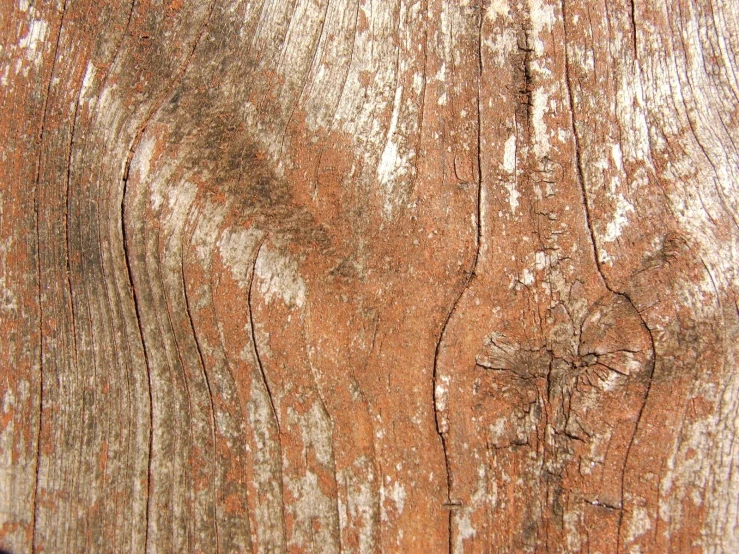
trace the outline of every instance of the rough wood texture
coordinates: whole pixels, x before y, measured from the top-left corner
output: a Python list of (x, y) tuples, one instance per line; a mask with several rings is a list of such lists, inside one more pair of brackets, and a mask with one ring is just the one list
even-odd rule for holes
[(732, 1), (713, 0), (486, 0), (281, 0), (0, 1), (0, 321), (4, 339), (0, 343), (0, 547), (14, 554), (30, 552), (739, 552), (739, 278), (739, 13)]

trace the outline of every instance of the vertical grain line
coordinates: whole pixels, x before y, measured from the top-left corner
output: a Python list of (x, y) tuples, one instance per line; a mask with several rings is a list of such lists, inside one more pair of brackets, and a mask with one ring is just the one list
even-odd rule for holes
[[(205, 363), (201, 345), (196, 332), (191, 310), (184, 273), (184, 255), (182, 249), (180, 249), (180, 262), (183, 293), (185, 302), (186, 314), (193, 337), (207, 390), (211, 413), (211, 437), (213, 444), (214, 465), (217, 460), (216, 427), (215, 414), (215, 407), (213, 399), (213, 393)], [(218, 521), (218, 493), (214, 484), (214, 517), (216, 540), (216, 554), (220, 553), (220, 537)], [(248, 527), (248, 516), (245, 521)], [(215, 471), (213, 477), (215, 482)]]
[(133, 298), (136, 321), (142, 345), (148, 385), (147, 389), (149, 400), (149, 441), (147, 457), (147, 500), (145, 520), (144, 545), (144, 551), (148, 553), (149, 528), (152, 492), (151, 487), (152, 460), (154, 425), (154, 406), (152, 388), (151, 364), (149, 358), (140, 310), (140, 302), (134, 285), (129, 248), (129, 240), (127, 236), (125, 219), (126, 209), (125, 201), (130, 173), (130, 168), (135, 146), (139, 143), (135, 143), (129, 153), (123, 176), (123, 191), (121, 205), (121, 221), (122, 243), (129, 287)]
[[(149, 525), (151, 514), (151, 481), (154, 423), (151, 365), (148, 357), (140, 310), (140, 305), (134, 285), (128, 245), (125, 220), (127, 190), (132, 160), (148, 125), (158, 112), (166, 99), (185, 75), (196, 50), (204, 35), (213, 13), (215, 4), (214, 0), (209, 5), (207, 16), (180, 69), (164, 92), (160, 96), (145, 117), (138, 129), (129, 148), (123, 170), (121, 204), (120, 208), (121, 218), (121, 229), (124, 255), (129, 283), (133, 298), (137, 324), (142, 343), (147, 371), (149, 406), (149, 448), (147, 464), (147, 499), (144, 546), (148, 552), (149, 532)], [(129, 15), (127, 30), (130, 23), (136, 3), (134, 0)]]
[[(262, 248), (266, 239), (265, 237), (258, 246), (252, 263), (252, 267), (247, 290), (247, 302), (251, 340), (252, 344), (253, 352), (268, 399), (277, 430), (276, 447), (278, 457), (277, 464), (278, 471), (281, 511), (283, 520), (282, 531), (282, 535), (283, 545), (287, 540), (285, 528), (285, 505), (283, 491), (282, 460), (281, 430), (276, 408), (274, 402), (272, 393), (267, 380), (266, 375), (257, 344), (253, 313), (252, 294), (253, 286), (255, 278), (257, 261)], [(256, 543), (252, 548), (259, 548)]]
[(45, 136), (48, 111), (48, 104), (59, 54), (62, 30), (66, 14), (67, 0), (64, 0), (54, 50), (49, 79), (43, 103), (41, 123), (38, 140), (39, 150), (34, 181), (34, 222), (36, 241), (36, 264), (38, 315), (38, 336), (39, 344), (38, 353), (39, 389), (36, 452), (35, 484), (33, 490), (31, 524), (32, 531), (31, 552), (36, 552), (36, 522), (38, 507), (38, 491), (40, 483), (41, 449), (42, 416), (43, 412), (44, 390), (43, 381), (44, 349), (42, 285), (42, 273), (40, 252), (41, 246), (40, 229), (39, 225), (40, 203), (39, 194), (41, 174), (41, 167), (44, 156), (43, 144)]

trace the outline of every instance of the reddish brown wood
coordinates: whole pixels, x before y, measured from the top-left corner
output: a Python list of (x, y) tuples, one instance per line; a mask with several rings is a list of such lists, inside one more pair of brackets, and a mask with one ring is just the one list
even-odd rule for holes
[(334, 0), (118, 2), (1, 0), (0, 9), (0, 326), (0, 548), (13, 552), (730, 552), (739, 549), (737, 413), (739, 158), (739, 19), (731, 1), (405, 1)]

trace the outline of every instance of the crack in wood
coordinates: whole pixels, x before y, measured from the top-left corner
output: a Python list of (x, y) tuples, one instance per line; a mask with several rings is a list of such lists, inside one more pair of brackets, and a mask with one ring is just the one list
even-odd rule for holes
[(278, 441), (279, 443), (280, 427), (280, 423), (274, 402), (274, 398), (269, 385), (259, 351), (254, 322), (254, 313), (252, 299), (253, 284), (256, 272), (256, 268), (259, 255), (266, 239), (264, 239), (259, 245), (254, 256), (252, 267), (247, 288), (248, 292), (247, 299), (247, 303), (249, 311), (249, 321), (253, 350), (257, 364), (267, 395), (278, 433)]
[[(191, 310), (184, 273), (184, 255), (181, 249), (180, 267), (181, 269), (181, 283), (185, 304), (185, 311), (191, 333), (195, 344), (202, 373), (206, 386), (208, 394), (208, 398), (211, 415), (210, 419), (211, 429), (211, 439), (213, 443), (213, 455), (216, 460), (217, 458), (216, 423), (214, 397), (199, 338), (196, 332)], [(221, 541), (218, 522), (218, 514), (214, 513), (214, 521), (216, 540), (216, 553), (220, 552), (220, 547)], [(214, 508), (217, 504), (217, 499), (218, 493), (214, 482)], [(248, 516), (245, 521), (248, 528), (249, 522)]]
[(147, 377), (147, 389), (149, 404), (149, 436), (147, 458), (147, 493), (144, 540), (145, 550), (148, 550), (149, 530), (151, 503), (152, 460), (154, 428), (154, 411), (153, 388), (151, 370), (151, 363), (149, 359), (149, 348), (147, 347), (141, 314), (141, 301), (138, 297), (134, 283), (129, 240), (126, 229), (126, 197), (127, 187), (130, 175), (130, 162), (134, 154), (130, 150), (122, 181), (123, 191), (121, 197), (120, 215), (121, 223), (121, 243), (124, 255), (128, 285), (132, 296), (136, 322), (140, 340), (142, 345)]
[[(625, 299), (637, 315), (648, 334), (651, 352), (651, 360), (646, 388), (639, 410), (634, 427), (625, 452), (623, 465), (620, 472), (620, 495), (622, 505), (626, 492), (626, 483), (625, 479), (626, 471), (647, 402), (654, 378), (654, 372), (656, 364), (656, 351), (654, 337), (642, 314), (641, 314), (627, 292), (614, 290), (609, 283), (602, 269), (599, 249), (593, 225), (586, 186), (581, 152), (580, 139), (576, 123), (574, 94), (572, 88), (572, 78), (570, 72), (570, 58), (568, 45), (567, 20), (567, 0), (562, 0), (563, 23), (565, 48), (565, 83), (569, 100), (570, 115), (575, 151), (576, 172), (581, 194), (586, 223), (596, 270), (605, 288), (612, 293)], [(616, 550), (621, 551), (623, 528), (623, 508), (619, 512), (616, 535), (617, 537)], [(636, 29), (633, 17), (633, 9), (634, 5), (632, 0), (632, 20), (634, 32), (633, 38), (636, 56)]]
[(534, 77), (531, 65), (534, 49), (531, 44), (530, 29), (524, 25), (520, 30), (517, 42), (517, 47), (520, 54), (517, 57), (521, 67), (516, 70), (522, 82), (519, 92), (519, 106), (523, 107), (526, 133), (531, 133), (531, 121), (533, 106)]
[(635, 0), (629, 0), (629, 6), (630, 16), (632, 32), (632, 45), (634, 52), (634, 56), (638, 64), (639, 55), (638, 50), (637, 35), (636, 12)]
[[(714, 181), (695, 183), (702, 170), (724, 171), (719, 145), (699, 144), (708, 132), (692, 110), (701, 108), (700, 98), (687, 98), (688, 120), (682, 106), (675, 107), (682, 135), (675, 139), (655, 118), (663, 107), (656, 86), (671, 85), (673, 97), (697, 75), (681, 75), (679, 55), (669, 77), (681, 81), (660, 80), (631, 60), (630, 37), (636, 58), (653, 54), (653, 44), (641, 41), (636, 25), (650, 26), (652, 13), (638, 9), (635, 0), (620, 4), (606, 21), (588, 20), (590, 7), (565, 1), (536, 6), (478, 5), (475, 14), (452, 3), (441, 6), (442, 21), (437, 28), (427, 4), (364, 10), (350, 0), (344, 18), (354, 17), (354, 30), (325, 2), (311, 9), (324, 12), (317, 38), (300, 27), (301, 10), (292, 2), (281, 7), (273, 21), (268, 7), (248, 4), (244, 23), (215, 4), (196, 6), (199, 27), (188, 27), (177, 7), (167, 6), (163, 30), (156, 10), (144, 11), (140, 2), (132, 2), (126, 23), (125, 5), (115, 16), (115, 30), (101, 33), (103, 45), (81, 42), (73, 57), (65, 55), (65, 47), (76, 42), (74, 28), (95, 25), (71, 11), (59, 21), (59, 6), (26, 14), (17, 34), (23, 33), (29, 17), (44, 25), (42, 63), (31, 69), (34, 117), (16, 116), (30, 120), (27, 151), (38, 157), (38, 167), (28, 168), (26, 182), (34, 182), (35, 189), (11, 196), (11, 202), (27, 198), (33, 205), (25, 247), (31, 258), (27, 268), (31, 288), (23, 302), (36, 298), (39, 305), (30, 307), (31, 348), (36, 344), (35, 329), (38, 323), (39, 351), (32, 351), (31, 369), (32, 393), (29, 409), (38, 411), (39, 420), (31, 420), (38, 440), (24, 456), (28, 456), (28, 508), (33, 507), (33, 550), (52, 542), (47, 527), (55, 501), (66, 532), (54, 540), (64, 549), (112, 537), (155, 550), (170, 540), (195, 548), (202, 528), (213, 542), (211, 512), (216, 518), (214, 551), (229, 549), (230, 526), (245, 515), (258, 525), (251, 545), (256, 551), (264, 544), (318, 550), (327, 517), (342, 516), (338, 536), (347, 538), (340, 547), (350, 551), (361, 538), (368, 549), (392, 549), (395, 540), (410, 552), (418, 522), (432, 522), (433, 549), (453, 551), (501, 540), (556, 549), (566, 540), (611, 541), (619, 551), (638, 540), (647, 547), (674, 540), (680, 541), (698, 531), (715, 544), (729, 544), (714, 529), (726, 530), (730, 523), (720, 514), (700, 512), (720, 509), (729, 500), (713, 481), (699, 491), (703, 505), (696, 509), (698, 523), (683, 529), (653, 508), (661, 502), (678, 511), (681, 491), (639, 490), (653, 455), (657, 476), (685, 476), (687, 463), (681, 457), (684, 449), (706, 442), (691, 435), (692, 427), (726, 415), (731, 384), (725, 382), (730, 344), (706, 345), (707, 338), (699, 337), (703, 321), (695, 322), (688, 306), (669, 322), (679, 330), (658, 333), (656, 325), (674, 313), (669, 311), (698, 274), (703, 288), (693, 290), (704, 310), (725, 310), (710, 323), (723, 326), (722, 340), (728, 337), (739, 307), (729, 288), (732, 273), (722, 274), (702, 252), (688, 261), (658, 229), (654, 236), (646, 218), (663, 210), (680, 225), (689, 217), (675, 205), (686, 198), (673, 190), (662, 164), (672, 165), (672, 157), (687, 143), (686, 159), (698, 166), (695, 174), (682, 175), (678, 186), (701, 185), (689, 194), (697, 209), (706, 211), (707, 234), (716, 236), (727, 228), (719, 210), (730, 185), (713, 191)], [(291, 412), (292, 402), (315, 401), (308, 375), (300, 374), (302, 362), (293, 364), (300, 340), (294, 330), (306, 322), (306, 311), (273, 305), (261, 293), (267, 288), (267, 251), (259, 256), (266, 236), (276, 246), (283, 237), (290, 243), (311, 221), (308, 215), (315, 216), (316, 225), (328, 221), (325, 244), (344, 233), (362, 236), (361, 255), (349, 255), (337, 248), (334, 278), (368, 298), (382, 285), (378, 298), (389, 290), (381, 279), (402, 280), (398, 267), (405, 263), (417, 272), (420, 260), (428, 262), (409, 282), (435, 288), (409, 300), (430, 307), (402, 329), (389, 327), (388, 333), (378, 332), (377, 316), (370, 336), (355, 338), (356, 327), (322, 329), (321, 313), (315, 318), (321, 331), (304, 348), (316, 354), (316, 368), (310, 366), (321, 407), (313, 404), (314, 416), (309, 422), (301, 411)], [(392, 223), (375, 230), (373, 208), (351, 186), (363, 170), (357, 160), (377, 158), (379, 146), (367, 140), (373, 129), (387, 128), (390, 109), (382, 104), (395, 79), (395, 89), (406, 91), (398, 121), (406, 146), (414, 142), (404, 125), (414, 118), (419, 99), (409, 94), (411, 77), (415, 93), (420, 95), (420, 118), (412, 181), (419, 200)], [(402, 396), (385, 398), (383, 385), (408, 385), (411, 378), (390, 366), (408, 361), (398, 354), (417, 347), (427, 352), (426, 361), (418, 363), (422, 380), (431, 374), (432, 406), (428, 406), (427, 389), (421, 388), (419, 421), (432, 409), (441, 452), (435, 447), (434, 428), (425, 426), (422, 446), (433, 447), (416, 459), (434, 468), (418, 467), (429, 480), (427, 490), (393, 492), (391, 478), (400, 474), (398, 485), (415, 484), (411, 471), (403, 473), (390, 462), (394, 446), (404, 445), (397, 458), (404, 463), (413, 459), (408, 440), (383, 439), (383, 432), (399, 434), (397, 426), (382, 421), (386, 414), (405, 416)], [(610, 204), (608, 177), (613, 169), (627, 180), (611, 185), (633, 194), (642, 170), (648, 182), (641, 190), (662, 189), (663, 195), (635, 207), (630, 233), (614, 245), (619, 265), (605, 261), (610, 242), (605, 236), (605, 210)], [(327, 183), (312, 203), (302, 195), (303, 169), (310, 165), (314, 149), (329, 152), (337, 135), (333, 134), (325, 146), (323, 131), (314, 119), (323, 121), (334, 107), (330, 134), (349, 121), (354, 132), (329, 160), (327, 155), (316, 165), (343, 181)], [(307, 306), (319, 296), (340, 318), (355, 317), (330, 299), (335, 289), (313, 296), (312, 286), (333, 286), (322, 281), (326, 253), (307, 238), (289, 246), (301, 259), (299, 263), (307, 283)], [(213, 285), (225, 266), (214, 258), (213, 243), (222, 227), (264, 230), (256, 241), (237, 245), (239, 279)], [(194, 264), (202, 269), (189, 273), (190, 254), (179, 253), (180, 268), (176, 268), (176, 234), (171, 230), (187, 207), (179, 204), (184, 192), (210, 206), (203, 213), (202, 235), (191, 241)], [(660, 406), (672, 383), (664, 384), (672, 363), (693, 389), (680, 421), (680, 406), (668, 418), (664, 433), (675, 440), (664, 448), (652, 445), (654, 420), (669, 410)], [(320, 439), (302, 439), (337, 455), (318, 472), (319, 488), (327, 492), (327, 502), (313, 506), (304, 490), (306, 473), (318, 467), (308, 445), (296, 467), (281, 466), (297, 458), (289, 447), (300, 442), (299, 431), (311, 430), (312, 424)], [(328, 406), (334, 408), (333, 385), (349, 387), (337, 409), (366, 409), (369, 419), (347, 437), (338, 425), (327, 432)], [(271, 177), (250, 185), (256, 174), (267, 175), (271, 163), (251, 164), (246, 145), (253, 137), (255, 158), (284, 141), (284, 151), (275, 172), (286, 171), (281, 183)], [(230, 50), (229, 40), (238, 32), (237, 48), (248, 47), (253, 33), (284, 48), (278, 61), (261, 57), (256, 40), (252, 57)], [(719, 444), (701, 454), (711, 467), (695, 470), (700, 477), (722, 478), (730, 468), (721, 457), (730, 448)], [(704, 16), (697, 2), (698, 12), (671, 14), (668, 23), (686, 31), (663, 42), (689, 48), (694, 27), (680, 27), (684, 19)], [(508, 211), (499, 175), (514, 181), (522, 209)], [(696, 392), (707, 383), (726, 386), (716, 411)], [(125, 410), (108, 417), (97, 402), (111, 385), (110, 399), (122, 400)], [(496, 350), (483, 341), (486, 323), (505, 333)], [(425, 332), (412, 338), (418, 342), (399, 346), (387, 337), (411, 329)], [(607, 53), (598, 52), (599, 40), (627, 57), (611, 69)], [(85, 501), (100, 492), (116, 494), (99, 512)], [(704, 58), (713, 84), (720, 84), (720, 60)], [(662, 351), (676, 343), (668, 358), (661, 358), (658, 377), (655, 381), (655, 338)], [(446, 225), (440, 237), (423, 240), (421, 234), (441, 221)], [(388, 322), (406, 306), (385, 297)], [(272, 129), (281, 105), (288, 107), (286, 129)], [(629, 133), (636, 118), (647, 127), (645, 136), (632, 140)], [(648, 536), (633, 539), (633, 528), (641, 520), (652, 527)], [(588, 101), (588, 92), (605, 82), (605, 100)], [(405, 241), (416, 233), (421, 258), (410, 255)], [(93, 480), (86, 482), (83, 474), (63, 475), (67, 468), (93, 469)], [(84, 87), (77, 91), (77, 103), (64, 82), (74, 83), (85, 73)], [(288, 75), (293, 46), (302, 57), (295, 75)], [(361, 383), (378, 396), (365, 397), (353, 373), (364, 365)], [(322, 333), (345, 333), (348, 341), (321, 342)], [(529, 513), (518, 518), (513, 494), (525, 500)], [(611, 330), (615, 334), (639, 336), (639, 340), (620, 342), (604, 335)], [(326, 372), (337, 369), (353, 376), (346, 382), (336, 381)], [(446, 188), (449, 166), (464, 185)], [(118, 150), (97, 165), (94, 157), (111, 145)], [(368, 269), (361, 284), (356, 284), (358, 259)], [(244, 436), (248, 444), (226, 449), (227, 440)], [(164, 52), (153, 52), (161, 29), (171, 38), (160, 43)], [(715, 40), (709, 22), (707, 32), (693, 47)], [(243, 294), (233, 306), (225, 296), (234, 293), (237, 285)], [(228, 471), (232, 470), (238, 493), (230, 496)], [(589, 525), (594, 521), (608, 529), (599, 538)], [(438, 107), (424, 106), (427, 83), (430, 98), (439, 100)], [(570, 247), (568, 256), (549, 246), (549, 241)], [(501, 479), (510, 477), (521, 482), (506, 491)], [(375, 258), (375, 246), (389, 261), (387, 273), (379, 257)], [(268, 106), (274, 101), (273, 114), (261, 113), (254, 105)], [(484, 343), (476, 357), (470, 334)], [(68, 443), (58, 447), (56, 441), (70, 428)], [(344, 497), (330, 498), (336, 491), (332, 481), (343, 487)], [(523, 243), (510, 252), (505, 241), (518, 239)], [(302, 102), (306, 108), (306, 127), (296, 106)], [(655, 68), (675, 56), (655, 56)], [(606, 143), (617, 126), (621, 135), (613, 144)], [(664, 153), (657, 137), (661, 131), (669, 147)], [(699, 373), (705, 366), (713, 381), (702, 381)], [(410, 291), (404, 284), (391, 290), (399, 296)], [(353, 350), (370, 348), (365, 362)], [(292, 391), (286, 389), (294, 377), (303, 381)], [(199, 28), (207, 8), (214, 18)], [(565, 51), (559, 43), (564, 13)], [(72, 521), (76, 509), (90, 520)], [(234, 326), (223, 321), (238, 309)], [(663, 287), (652, 294), (642, 292), (653, 284)], [(604, 113), (609, 96), (616, 113)], [(624, 44), (613, 45), (613, 37), (623, 34)], [(545, 357), (532, 354), (536, 348), (547, 348)], [(61, 89), (46, 80), (51, 65), (51, 81), (62, 82)], [(47, 215), (64, 216), (47, 226)], [(621, 311), (597, 310), (616, 303)], [(98, 451), (103, 459), (96, 471), (94, 456)], [(165, 393), (172, 392), (176, 402), (169, 406)], [(183, 366), (184, 388), (178, 372), (177, 361)], [(63, 186), (62, 164), (66, 162), (66, 190)], [(137, 499), (122, 498), (134, 488)], [(440, 161), (432, 160), (434, 150), (437, 143)], [(189, 454), (198, 467), (186, 467)], [(697, 239), (686, 229), (686, 243)], [(148, 199), (163, 207), (146, 208)], [(314, 75), (316, 84), (299, 82)], [(122, 524), (109, 518), (123, 513)], [(649, 338), (636, 325), (637, 315)], [(355, 411), (341, 421), (351, 424)], [(67, 135), (70, 115), (73, 119), (69, 141)], [(334, 24), (342, 25), (340, 33), (332, 33)], [(607, 116), (603, 126), (598, 126), (600, 114)], [(639, 105), (643, 98), (658, 105)], [(725, 355), (714, 365), (713, 354)], [(291, 424), (294, 412), (301, 426)], [(199, 280), (210, 273), (209, 285)], [(58, 51), (50, 59), (54, 40)], [(60, 382), (54, 383), (55, 372), (60, 371)], [(113, 438), (103, 435), (106, 424)], [(328, 349), (336, 345), (337, 359)], [(268, 98), (274, 88), (278, 100)], [(65, 486), (72, 496), (62, 497)], [(433, 368), (428, 367), (433, 347)], [(441, 488), (446, 478), (446, 499)], [(304, 138), (309, 147), (296, 144)], [(342, 359), (344, 348), (352, 354)], [(367, 364), (375, 352), (376, 363)], [(99, 188), (113, 181), (113, 188)], [(205, 472), (215, 470), (214, 480)]]

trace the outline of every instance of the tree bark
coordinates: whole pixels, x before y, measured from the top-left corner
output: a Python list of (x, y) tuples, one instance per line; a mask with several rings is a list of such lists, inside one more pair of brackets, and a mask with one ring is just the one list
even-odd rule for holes
[(1, 0), (0, 321), (5, 339), (0, 342), (0, 547), (10, 552), (724, 552), (739, 551), (739, 279), (739, 15), (732, 1), (480, 0), (223, 0), (193, 1)]

